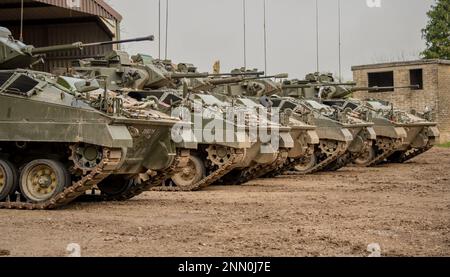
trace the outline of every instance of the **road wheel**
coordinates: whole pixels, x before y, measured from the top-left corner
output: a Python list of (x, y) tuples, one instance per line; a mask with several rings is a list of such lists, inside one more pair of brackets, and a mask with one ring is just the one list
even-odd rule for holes
[(366, 166), (371, 163), (370, 162), (374, 160), (376, 155), (374, 146), (367, 148), (365, 152), (357, 158), (354, 162), (357, 166)]
[(0, 201), (1, 201), (5, 200), (8, 196), (13, 194), (16, 188), (17, 182), (17, 175), (15, 167), (9, 162), (5, 160), (1, 159), (0, 160)]
[(230, 186), (233, 185), (242, 185), (245, 179), (244, 172), (244, 170), (236, 169), (234, 170), (233, 170), (221, 178), (220, 183), (222, 185)]
[(135, 185), (132, 178), (131, 179), (125, 178), (128, 176), (122, 175), (111, 175), (99, 184), (97, 185), (101, 192), (109, 198), (114, 199), (112, 200), (118, 199), (122, 196), (127, 192), (128, 192), (131, 187)]
[(203, 162), (198, 156), (191, 155), (188, 163), (182, 170), (182, 171), (176, 174), (172, 178), (172, 180), (176, 186), (181, 187), (185, 187), (190, 186), (199, 182), (204, 178), (206, 174), (206, 170)]
[(70, 178), (67, 170), (61, 162), (53, 160), (40, 159), (38, 160), (34, 160), (27, 164), (21, 171), (19, 185), (23, 196), (28, 200), (34, 202), (45, 202), (63, 191), (70, 183)]
[(317, 158), (316, 154), (313, 154), (306, 158), (302, 159), (302, 161), (295, 166), (295, 170), (300, 173), (305, 173), (307, 172), (316, 166), (317, 162)]

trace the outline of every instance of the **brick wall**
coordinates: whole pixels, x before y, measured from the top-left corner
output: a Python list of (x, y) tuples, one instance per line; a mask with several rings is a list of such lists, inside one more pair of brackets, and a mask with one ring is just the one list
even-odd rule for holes
[(355, 67), (353, 71), (354, 80), (358, 86), (368, 87), (368, 73), (394, 71), (394, 86), (410, 86), (410, 70), (419, 69), (423, 69), (423, 89), (419, 90), (414, 90), (407, 88), (399, 89), (389, 92), (374, 93), (364, 92), (358, 92), (354, 93), (354, 97), (361, 99), (372, 98), (376, 98), (392, 102), (399, 108), (408, 111), (415, 110), (421, 112), (427, 107), (431, 108), (435, 113), (435, 120), (439, 123), (439, 127), (442, 133), (441, 141), (445, 142), (450, 141), (450, 64), (430, 63), (419, 64), (421, 63), (407, 64), (395, 63), (395, 64), (383, 66), (380, 65)]
[(439, 106), (438, 121), (440, 124), (440, 129), (442, 133), (442, 138), (440, 139), (444, 142), (450, 141), (450, 65), (439, 65), (438, 76), (438, 83), (439, 91), (438, 89), (439, 102)]

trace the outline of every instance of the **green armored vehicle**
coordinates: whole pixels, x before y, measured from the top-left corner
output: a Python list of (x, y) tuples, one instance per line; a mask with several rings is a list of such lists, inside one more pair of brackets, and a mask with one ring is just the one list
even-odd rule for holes
[[(398, 163), (403, 163), (431, 149), (439, 140), (440, 133), (437, 127), (437, 123), (434, 123), (428, 120), (412, 114), (396, 109), (390, 104), (386, 102), (378, 100), (369, 100), (363, 101), (351, 100), (349, 99), (341, 105), (352, 107), (357, 104), (356, 112), (367, 109), (371, 110), (374, 118), (381, 118), (389, 120), (390, 123), (395, 125), (395, 126), (404, 128), (406, 132), (406, 138), (398, 146), (392, 154), (386, 156), (384, 161)], [(373, 147), (367, 154), (368, 157), (373, 157), (378, 149)]]
[[(319, 143), (314, 150), (314, 154), (308, 159), (304, 159), (295, 167), (295, 171), (291, 174), (299, 173), (306, 174), (322, 171), (337, 170), (346, 165), (346, 161), (339, 160), (349, 151), (351, 143), (354, 141), (354, 137), (348, 128), (337, 117), (332, 109), (312, 100), (305, 101), (293, 98), (281, 97), (272, 97), (273, 106), (278, 107), (283, 110), (287, 110), (292, 111), (293, 117), (308, 124), (316, 126), (316, 131), (319, 138)], [(366, 142), (365, 138), (359, 147), (364, 147)], [(368, 139), (371, 139), (369, 132)], [(355, 147), (357, 152), (360, 150)]]
[[(149, 109), (139, 109), (124, 104), (125, 99), (100, 88), (97, 80), (84, 80), (64, 77), (58, 78), (51, 74), (24, 69), (15, 69), (16, 66), (23, 66), (37, 58), (35, 54), (56, 50), (71, 49), (72, 45), (41, 49), (25, 45), (15, 40), (7, 29), (0, 28), (1, 67), (0, 74), (0, 208), (13, 209), (53, 209), (61, 207), (92, 190), (101, 191), (101, 198), (122, 200), (130, 198), (167, 180), (184, 167), (189, 157), (189, 152), (182, 149), (177, 149), (172, 139), (172, 127), (177, 124), (184, 124), (180, 120)], [(180, 131), (179, 136), (189, 136)]]
[[(309, 83), (303, 92), (309, 97), (316, 97), (321, 99), (324, 104), (333, 106), (342, 111), (346, 110), (352, 114), (364, 120), (372, 121), (377, 135), (376, 143), (361, 157), (355, 163), (368, 166), (378, 164), (385, 161), (396, 162), (404, 162), (413, 158), (427, 151), (433, 147), (439, 139), (440, 132), (437, 128), (437, 123), (431, 121), (431, 117), (429, 113), (422, 117), (396, 109), (389, 103), (378, 100), (372, 100), (362, 101), (351, 98), (351, 94), (356, 91), (379, 91), (389, 88), (375, 87), (358, 87), (353, 83), (341, 83), (336, 82), (331, 74), (316, 74), (309, 74), (305, 81)], [(390, 90), (395, 87), (389, 87)]]
[[(120, 94), (136, 99), (139, 103), (147, 103), (153, 100), (157, 105), (158, 110), (167, 114), (174, 114), (194, 123), (194, 132), (198, 145), (198, 149), (192, 152), (189, 164), (183, 171), (172, 178), (172, 182), (154, 190), (186, 191), (197, 190), (221, 180), (232, 171), (254, 168), (260, 164), (271, 165), (281, 163), (284, 154), (273, 148), (270, 141), (262, 141), (257, 135), (252, 137), (251, 130), (258, 129), (258, 117), (252, 127), (245, 116), (243, 121), (239, 122), (236, 112), (230, 104), (223, 101), (204, 91), (194, 91), (185, 79), (205, 78), (208, 74), (193, 72), (183, 72), (169, 61), (161, 61), (145, 55), (138, 55), (130, 58), (126, 52), (114, 51), (102, 59), (82, 60), (74, 64), (72, 75), (87, 78), (92, 78), (98, 76), (106, 76), (106, 86)], [(293, 143), (289, 133), (290, 128), (271, 124), (267, 128), (280, 134), (277, 138), (281, 148), (291, 148)], [(204, 132), (211, 133), (213, 129), (215, 134), (212, 139), (205, 139)], [(241, 179), (234, 181), (241, 183)]]
[[(305, 123), (293, 117), (290, 112), (281, 111), (271, 106), (270, 100), (267, 96), (274, 90), (278, 89), (277, 84), (270, 80), (274, 78), (285, 78), (287, 74), (280, 74), (273, 76), (259, 76), (264, 73), (255, 71), (246, 71), (239, 69), (233, 71), (229, 74), (219, 74), (219, 77), (210, 78), (202, 81), (202, 87), (209, 86), (212, 94), (224, 101), (231, 103), (235, 106), (247, 109), (265, 110), (269, 115), (278, 114), (280, 124), (291, 128), (290, 134), (294, 142), (293, 147), (287, 150), (287, 158), (283, 165), (268, 169), (264, 172), (258, 171), (262, 174), (259, 176), (273, 177), (290, 170), (301, 161), (310, 157), (314, 154), (314, 150), (319, 141), (316, 131), (316, 127)], [(219, 82), (227, 79), (221, 77), (226, 75), (235, 76), (234, 79), (229, 77), (229, 82)]]
[[(343, 167), (354, 162), (366, 153), (372, 146), (375, 142), (376, 137), (376, 133), (373, 127), (375, 125), (363, 118), (356, 117), (347, 110), (342, 110), (336, 107), (327, 106), (317, 101), (313, 97), (309, 97), (305, 91), (304, 85), (299, 80), (292, 80), (283, 82), (283, 95), (296, 99), (301, 104), (297, 110), (301, 113), (310, 114), (313, 110), (313, 119), (315, 114), (325, 115), (328, 119), (333, 121), (350, 132), (352, 136), (352, 138), (347, 149), (344, 154), (339, 157), (324, 169), (333, 171)], [(325, 133), (330, 132), (329, 128), (325, 127), (322, 136), (327, 137)]]
[[(258, 93), (246, 94), (241, 90), (232, 89), (240, 84), (258, 80), (259, 81), (269, 80), (273, 78), (285, 78), (287, 74), (280, 74), (273, 76), (263, 76), (263, 72), (235, 70), (230, 73), (220, 74), (213, 74), (207, 78), (202, 79), (198, 78), (191, 80), (190, 84), (193, 90), (198, 92), (207, 91), (207, 93), (216, 97), (222, 101), (228, 103), (236, 109), (246, 111), (250, 114), (259, 114), (263, 118), (276, 120), (281, 125), (290, 128), (290, 135), (293, 140), (292, 148), (280, 148), (280, 152), (284, 154), (285, 158), (280, 158), (278, 163), (266, 164), (259, 163), (244, 170), (240, 169), (229, 174), (225, 179), (246, 181), (264, 176), (269, 177), (277, 176), (290, 169), (300, 160), (312, 155), (314, 150), (315, 145), (319, 143), (318, 137), (315, 131), (315, 126), (308, 125), (291, 117), (289, 113), (281, 112), (266, 105), (267, 98), (263, 94), (259, 95)], [(179, 64), (177, 68), (183, 72), (195, 72), (196, 68), (192, 65), (188, 64)]]
[(323, 170), (336, 170), (344, 166), (363, 152), (364, 148), (369, 147), (375, 136), (370, 123), (364, 122), (342, 114), (338, 115), (330, 108), (322, 105), (314, 101), (305, 101), (288, 97), (281, 97), (286, 86), (268, 79), (262, 80), (250, 80), (237, 84), (222, 88), (223, 93), (227, 93), (236, 94), (251, 98), (256, 102), (265, 102), (271, 106), (291, 115), (291, 120), (302, 121), (304, 126), (316, 126), (315, 133), (319, 143), (311, 146), (314, 147), (311, 155), (301, 156), (288, 166), (297, 173), (307, 174)]

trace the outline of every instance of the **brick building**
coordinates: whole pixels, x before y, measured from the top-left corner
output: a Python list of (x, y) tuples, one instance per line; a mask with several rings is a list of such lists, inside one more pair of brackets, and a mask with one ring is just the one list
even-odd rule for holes
[(421, 112), (428, 108), (433, 110), (435, 120), (439, 123), (439, 127), (441, 132), (441, 141), (446, 142), (450, 141), (450, 60), (419, 60), (415, 61), (385, 63), (356, 66), (352, 67), (354, 80), (358, 86), (368, 87), (366, 86), (391, 87), (389, 86), (403, 87), (417, 84), (418, 88), (397, 88), (392, 90), (388, 89), (383, 91), (373, 92), (358, 92), (353, 95), (357, 98), (363, 99), (370, 98), (376, 98), (392, 102), (398, 107), (408, 111), (414, 110)]

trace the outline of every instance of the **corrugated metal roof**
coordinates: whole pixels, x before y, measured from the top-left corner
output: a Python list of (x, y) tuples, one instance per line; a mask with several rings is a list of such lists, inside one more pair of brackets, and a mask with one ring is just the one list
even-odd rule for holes
[[(86, 13), (78, 11), (62, 9), (62, 8), (54, 6), (49, 6), (44, 8), (40, 7), (30, 7), (26, 8), (24, 14), (25, 20), (35, 20), (50, 19), (73, 18), (82, 17), (86, 17)], [(14, 8), (8, 9), (0, 9), (0, 22), (19, 20), (20, 18), (20, 11)]]
[[(118, 21), (122, 21), (122, 16), (109, 5), (102, 0), (25, 0), (27, 10), (33, 7), (26, 4), (29, 3), (40, 3), (62, 8), (69, 10), (73, 12), (77, 12), (87, 14), (103, 17), (108, 19), (112, 19)], [(0, 0), (0, 4), (4, 5), (13, 4), (20, 4), (21, 0)], [(69, 4), (74, 3), (78, 3), (80, 4), (79, 7), (74, 6)], [(42, 8), (37, 11), (36, 17), (39, 13), (44, 12)], [(11, 10), (16, 11), (11, 7), (7, 7)]]
[(77, 1), (65, 0), (34, 0), (34, 1), (43, 3), (74, 10), (80, 11), (86, 13), (104, 17), (106, 18), (113, 19), (120, 21), (122, 20), (122, 16), (110, 6), (102, 0), (79, 0), (80, 7), (70, 7), (70, 3)]

